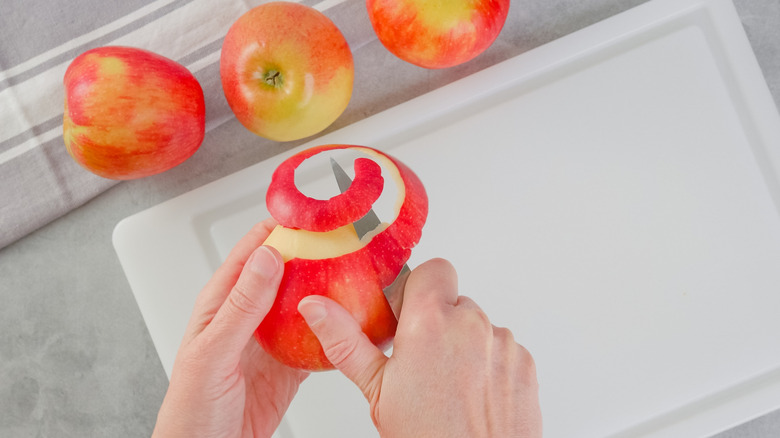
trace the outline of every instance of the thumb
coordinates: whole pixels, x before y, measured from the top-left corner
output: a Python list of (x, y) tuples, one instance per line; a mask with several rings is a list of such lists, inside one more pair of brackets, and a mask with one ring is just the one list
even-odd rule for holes
[(302, 299), (298, 306), (298, 310), (320, 342), (328, 360), (348, 378), (355, 383), (369, 401), (373, 402), (374, 396), (379, 394), (379, 389), (382, 379), (382, 372), (388, 359), (380, 349), (376, 347), (362, 331), (359, 324), (350, 313), (333, 300), (322, 296), (312, 295)]
[(203, 332), (216, 341), (211, 348), (226, 357), (238, 359), (255, 330), (268, 313), (275, 299), (283, 272), (281, 257), (275, 249), (265, 246), (260, 246), (251, 254), (232, 289), (210, 323)]

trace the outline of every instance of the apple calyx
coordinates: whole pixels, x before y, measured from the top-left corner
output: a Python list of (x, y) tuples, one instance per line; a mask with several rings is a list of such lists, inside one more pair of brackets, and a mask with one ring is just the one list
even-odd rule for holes
[(280, 71), (275, 69), (270, 69), (262, 73), (262, 80), (265, 84), (274, 88), (280, 88), (283, 84), (282, 75)]
[[(404, 164), (392, 157), (372, 148), (347, 145), (325, 145), (306, 150), (288, 159), (274, 175), (277, 194), (268, 196), (276, 206), (267, 205), (273, 216), (279, 221), (274, 212), (284, 211), (288, 220), (294, 216), (310, 217), (306, 210), (310, 202), (289, 187), (290, 168), (295, 169), (303, 160), (322, 152), (338, 149), (354, 149), (372, 158), (356, 159), (355, 180), (347, 191), (328, 200), (332, 201), (342, 195), (363, 207), (375, 201), (375, 187), (381, 188), (381, 176), (375, 173), (380, 166), (396, 185), (397, 190), (394, 217), (359, 239), (351, 224), (352, 212), (345, 212), (329, 207), (322, 210), (317, 218), (310, 221), (318, 231), (285, 227), (280, 223), (264, 243), (277, 249), (285, 261), (284, 273), (274, 304), (255, 332), (255, 337), (265, 350), (279, 361), (289, 366), (312, 371), (332, 369), (333, 365), (327, 359), (318, 340), (296, 309), (302, 298), (315, 294), (332, 298), (353, 315), (368, 338), (381, 349), (390, 345), (398, 323), (382, 290), (393, 282), (411, 255), (411, 250), (419, 241), (428, 210), (427, 194), (419, 178)], [(300, 199), (303, 203), (282, 208), (276, 205)], [(288, 178), (283, 184), (279, 178)]]

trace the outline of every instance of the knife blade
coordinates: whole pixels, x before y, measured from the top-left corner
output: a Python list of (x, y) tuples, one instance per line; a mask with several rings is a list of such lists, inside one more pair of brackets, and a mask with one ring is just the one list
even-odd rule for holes
[[(371, 208), (362, 218), (353, 223), (354, 228), (360, 240), (365, 234), (379, 226), (381, 222), (379, 218)], [(330, 159), (332, 169), (338, 185), (340, 192), (343, 193), (349, 188), (352, 182), (350, 177), (332, 156)]]
[[(406, 263), (394, 281), (383, 290), (385, 296), (397, 318), (399, 315), (403, 299), (403, 292), (406, 280), (411, 270)], [(365, 234), (379, 226), (381, 221), (374, 211), (371, 208), (363, 217), (353, 223), (358, 238), (362, 238)], [(352, 185), (352, 180), (335, 159), (331, 157), (330, 160), (332, 170), (341, 193), (343, 193)]]

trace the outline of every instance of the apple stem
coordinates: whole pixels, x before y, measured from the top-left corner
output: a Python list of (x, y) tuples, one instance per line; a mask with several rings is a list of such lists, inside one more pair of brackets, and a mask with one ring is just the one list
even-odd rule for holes
[(272, 69), (265, 73), (263, 80), (267, 84), (273, 87), (278, 87), (281, 83), (281, 74), (278, 70)]

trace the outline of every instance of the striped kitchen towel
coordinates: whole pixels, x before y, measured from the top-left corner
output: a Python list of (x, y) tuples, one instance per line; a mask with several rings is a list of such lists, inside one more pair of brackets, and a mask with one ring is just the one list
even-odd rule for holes
[[(207, 103), (207, 131), (227, 121), (232, 115), (224, 99), (218, 77), (213, 72), (219, 61), (221, 43), (229, 27), (242, 13), (268, 0), (145, 0), (79, 1), (52, 0), (45, 2), (10, 2), (0, 15), (0, 248), (76, 208), (118, 182), (93, 175), (79, 166), (68, 156), (62, 138), (64, 92), (62, 81), (67, 66), (79, 54), (91, 48), (108, 45), (132, 46), (150, 50), (182, 63), (201, 80)], [(348, 1), (360, 4), (359, 0), (298, 0), (328, 14), (341, 9), (334, 7)], [(362, 43), (345, 34), (353, 49)]]

